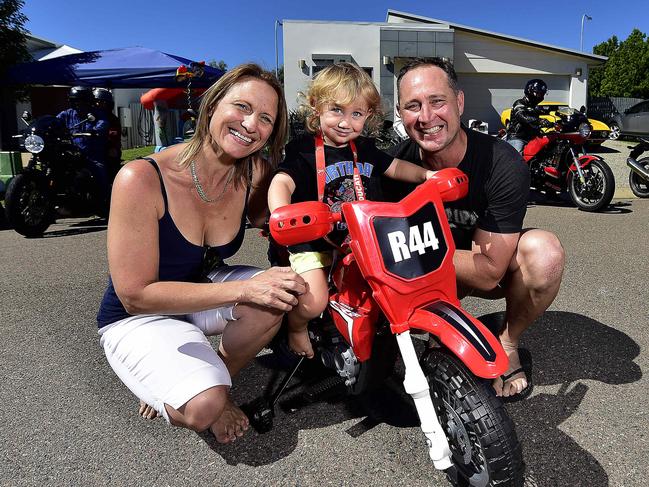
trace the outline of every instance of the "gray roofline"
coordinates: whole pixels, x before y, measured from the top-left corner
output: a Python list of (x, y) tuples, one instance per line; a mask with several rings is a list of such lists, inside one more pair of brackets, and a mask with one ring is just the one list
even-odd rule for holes
[(28, 33), (27, 36), (30, 39), (43, 44), (47, 44), (51, 46), (52, 47), (58, 48), (63, 46), (63, 44), (52, 41), (49, 40), (38, 36), (33, 35), (32, 33)]
[(474, 32), (480, 34), (505, 40), (524, 44), (532, 46), (556, 51), (588, 59), (602, 63), (609, 59), (608, 57), (599, 55), (591, 54), (558, 46), (547, 44), (494, 32), (489, 31), (451, 22), (399, 11), (391, 9), (388, 9), (386, 16), (386, 22), (391, 14), (400, 17), (417, 21), (424, 23), (434, 23), (446, 25), (455, 29), (470, 32)]

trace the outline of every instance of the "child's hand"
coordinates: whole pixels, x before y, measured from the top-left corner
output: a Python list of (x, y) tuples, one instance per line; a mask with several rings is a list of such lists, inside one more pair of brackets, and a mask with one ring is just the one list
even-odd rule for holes
[(427, 170), (426, 172), (425, 179), (428, 180), (432, 178), (433, 176), (437, 171)]

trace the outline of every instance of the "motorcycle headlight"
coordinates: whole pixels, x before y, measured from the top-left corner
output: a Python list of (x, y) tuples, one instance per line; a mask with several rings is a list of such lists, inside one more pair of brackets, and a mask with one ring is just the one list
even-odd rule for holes
[(24, 145), (26, 150), (34, 154), (40, 153), (44, 147), (44, 139), (37, 135), (29, 135), (25, 140)]
[(584, 122), (580, 124), (578, 130), (581, 136), (585, 138), (589, 137), (591, 133), (591, 128), (589, 124)]

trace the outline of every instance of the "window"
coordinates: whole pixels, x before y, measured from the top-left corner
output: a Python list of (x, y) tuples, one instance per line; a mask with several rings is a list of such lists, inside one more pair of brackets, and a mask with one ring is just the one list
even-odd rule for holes
[(313, 77), (320, 71), (326, 67), (335, 63), (334, 59), (328, 58), (330, 59), (322, 58), (320, 59), (314, 59), (314, 61), (315, 65), (311, 68), (311, 76)]
[(646, 102), (641, 102), (635, 105), (628, 109), (629, 110), (625, 113), (632, 114), (649, 111), (649, 101), (644, 101)]

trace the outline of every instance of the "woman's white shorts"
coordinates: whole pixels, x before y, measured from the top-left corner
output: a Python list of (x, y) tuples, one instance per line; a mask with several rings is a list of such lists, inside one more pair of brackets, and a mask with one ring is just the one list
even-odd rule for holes
[[(218, 385), (231, 386), (231, 378), (225, 365), (205, 336), (221, 334), (229, 321), (236, 321), (233, 312), (235, 305), (186, 315), (171, 316), (157, 315), (145, 315), (131, 316), (99, 329), (100, 341), (110, 365), (123, 383), (140, 399), (152, 407), (169, 422), (165, 404), (178, 409), (199, 393)], [(261, 272), (261, 269), (248, 266), (226, 266), (213, 271), (208, 277), (214, 282), (248, 279)]]

